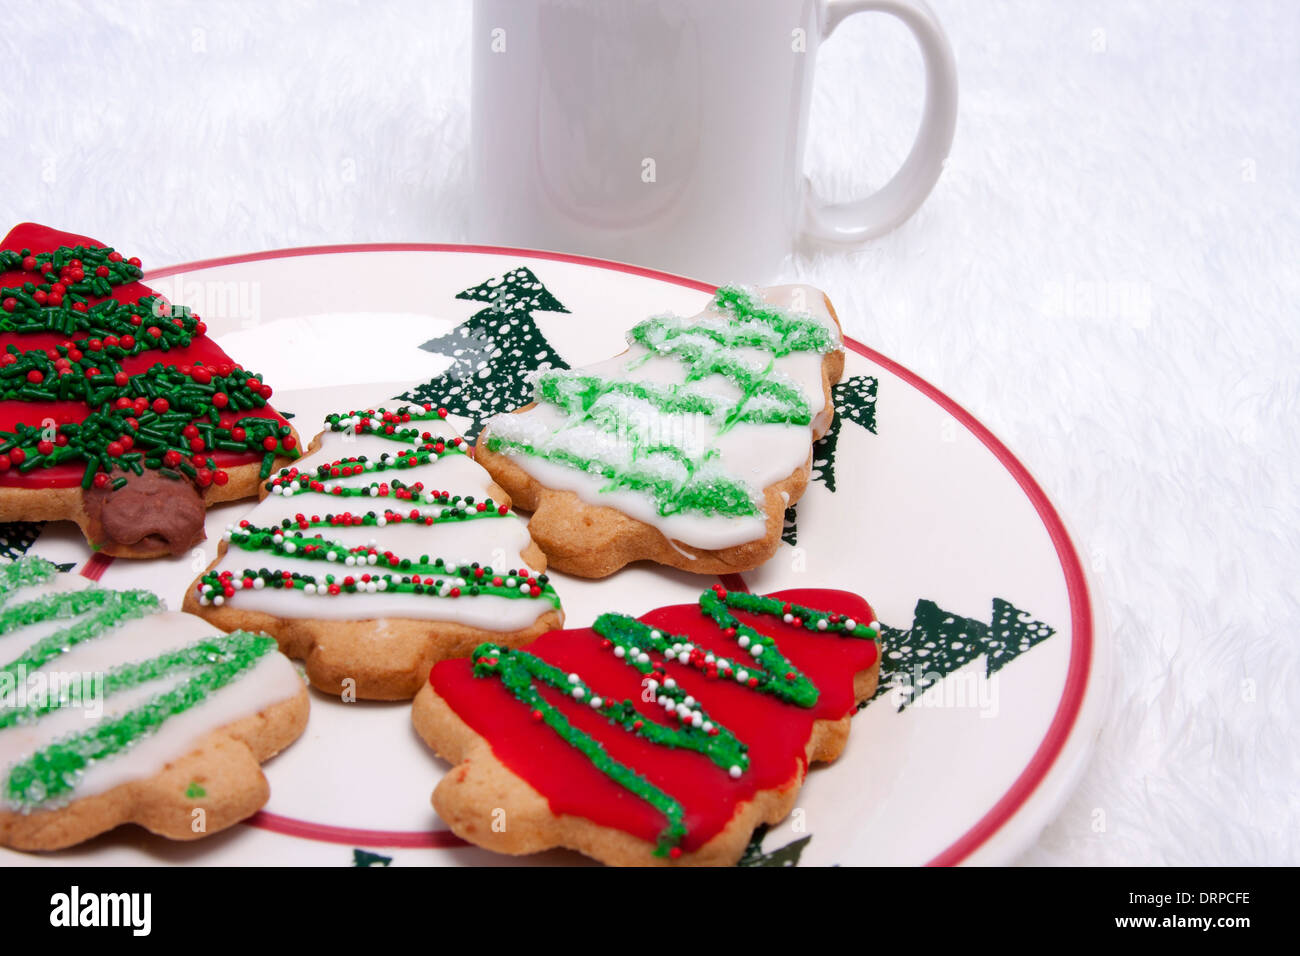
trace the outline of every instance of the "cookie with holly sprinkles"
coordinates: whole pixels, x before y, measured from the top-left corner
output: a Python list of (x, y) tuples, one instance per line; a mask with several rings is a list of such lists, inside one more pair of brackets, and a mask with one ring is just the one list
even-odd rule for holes
[(275, 637), (287, 655), (304, 660), (310, 681), (323, 692), (375, 699), (408, 699), (418, 691), (436, 661), (468, 654), (483, 641), (518, 647), (563, 623), (559, 598), (547, 574), (545, 557), (529, 537), (525, 522), (511, 512), (511, 501), (469, 454), (469, 446), (446, 421), (446, 410), (427, 405), (366, 409), (327, 415), (317, 450), (264, 482), (264, 498), (248, 516), (226, 530), (216, 562), (189, 588), (184, 607), (222, 627), (261, 630)]
[(223, 633), (194, 616), (170, 612), (151, 592), (104, 590), (37, 557), (0, 566), (0, 845), (27, 850), (50, 850), (71, 846), (125, 823), (135, 823), (171, 839), (194, 840), (228, 827), (260, 810), (270, 795), (260, 764), (301, 736), (310, 707), (304, 681), (270, 638), (245, 632)]
[(74, 520), (95, 549), (114, 556), (142, 558), (181, 554), (202, 540), (205, 509), (213, 503), (250, 496), (273, 469), (299, 456), (298, 434), (270, 405), (271, 386), (236, 363), (207, 336), (204, 321), (187, 309), (171, 304), (143, 284), (140, 262), (92, 240), (26, 223), (13, 229), (0, 246), (0, 521)]
[(542, 371), (535, 380), (534, 402), (512, 413), (489, 418), (477, 441), (478, 458), (519, 507), (533, 512), (529, 529), (555, 569), (585, 577), (605, 577), (632, 561), (647, 560), (710, 576), (751, 569), (769, 559), (779, 546), (785, 510), (803, 494), (810, 474), (813, 442), (825, 434), (835, 414), (830, 389), (843, 373), (844, 353), (839, 323), (825, 294), (804, 285), (755, 290), (722, 287), (702, 314), (688, 318), (665, 314), (644, 320), (628, 333), (629, 349), (610, 360), (582, 368)]
[(437, 664), (413, 703), (413, 725), (424, 740), (452, 765), (433, 792), (433, 805), (457, 836), (506, 854), (524, 854), (565, 846), (612, 865), (729, 865), (739, 861), (756, 826), (778, 822), (792, 810), (810, 763), (834, 761), (846, 746), (852, 713), (876, 690), (880, 667), (879, 626), (868, 603), (856, 595), (837, 590), (801, 589), (762, 596), (717, 587), (703, 593), (697, 604), (661, 608), (636, 618), (618, 613), (603, 613), (590, 628), (551, 632), (521, 650), (486, 642), (467, 657)]

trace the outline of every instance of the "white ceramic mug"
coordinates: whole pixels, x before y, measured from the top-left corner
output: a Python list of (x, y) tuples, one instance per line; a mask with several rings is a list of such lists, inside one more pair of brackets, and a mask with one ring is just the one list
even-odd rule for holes
[[(551, 249), (604, 257), (724, 281), (760, 281), (770, 276), (800, 237), (836, 243), (855, 243), (884, 233), (907, 219), (925, 200), (941, 172), (954, 132), (957, 96), (954, 59), (943, 31), (924, 0), (476, 0), (473, 24), (472, 158), (474, 181), (473, 241)], [(901, 168), (883, 188), (863, 200), (828, 204), (812, 194), (802, 170), (815, 57), (819, 45), (846, 16), (861, 12), (889, 12), (907, 25), (918, 40), (926, 69), (925, 106), (917, 138)]]

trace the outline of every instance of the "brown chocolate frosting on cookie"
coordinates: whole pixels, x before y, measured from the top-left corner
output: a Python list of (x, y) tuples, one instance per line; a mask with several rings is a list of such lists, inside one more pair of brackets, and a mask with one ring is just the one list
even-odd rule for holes
[(204, 537), (205, 506), (201, 495), (193, 483), (184, 479), (171, 479), (151, 470), (145, 470), (141, 475), (125, 474), (126, 484), (115, 490), (110, 486), (86, 489), (83, 493), (83, 501), (92, 529), (91, 539), (100, 543), (152, 549), (164, 548), (174, 557), (197, 545)]

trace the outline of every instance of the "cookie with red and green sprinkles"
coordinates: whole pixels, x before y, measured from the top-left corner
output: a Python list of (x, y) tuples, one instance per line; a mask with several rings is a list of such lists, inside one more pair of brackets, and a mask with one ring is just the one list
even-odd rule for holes
[(249, 514), (226, 529), (217, 560), (192, 584), (184, 607), (221, 627), (261, 630), (277, 638), (288, 656), (304, 659), (308, 678), (323, 692), (375, 699), (406, 699), (416, 693), (436, 661), (467, 654), (486, 639), (517, 647), (562, 624), (560, 599), (525, 522), (511, 511), (511, 501), (471, 455), (468, 443), (447, 424), (445, 409), (429, 404), (351, 410), (327, 415), (315, 452), (273, 473), (263, 483), (264, 498)]
[(261, 481), (302, 452), (294, 427), (271, 406), (272, 387), (257, 373), (241, 367), (212, 340), (201, 317), (145, 286), (141, 261), (90, 239), (32, 224), (16, 226), (0, 245), (0, 521), (76, 521), (93, 548), (118, 557), (150, 557), (182, 553), (201, 541), (206, 506), (255, 494)]

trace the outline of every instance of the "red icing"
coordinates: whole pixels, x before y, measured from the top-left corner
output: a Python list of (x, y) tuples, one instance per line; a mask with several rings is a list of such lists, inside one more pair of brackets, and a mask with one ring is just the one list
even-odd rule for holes
[[(774, 617), (734, 612), (739, 619), (775, 639), (782, 653), (820, 689), (818, 705), (807, 710), (725, 680), (712, 680), (684, 664), (669, 664), (666, 672), (710, 714), (749, 746), (750, 768), (736, 780), (700, 753), (656, 746), (612, 724), (585, 705), (543, 687), (542, 691), (578, 728), (600, 741), (612, 757), (631, 767), (682, 804), (687, 835), (681, 846), (687, 851), (699, 848), (726, 826), (737, 806), (761, 790), (781, 787), (803, 771), (806, 745), (816, 719), (840, 719), (854, 708), (853, 676), (875, 664), (878, 651), (874, 641), (797, 629)], [(552, 812), (583, 817), (654, 843), (667, 822), (659, 811), (600, 772), (579, 752), (533, 716), (496, 678), (474, 678), (469, 658), (437, 663), (429, 678), (434, 689), (468, 725), (489, 741), (497, 758), (547, 798)], [(550, 631), (525, 649), (556, 666), (578, 674), (598, 695), (633, 700), (648, 719), (666, 721), (662, 708), (641, 700), (642, 675), (601, 646), (602, 638), (590, 629)], [(739, 662), (745, 653), (693, 604), (661, 608), (642, 616), (640, 620)], [(857, 595), (837, 590), (800, 589), (774, 593), (773, 597), (868, 622), (875, 618), (869, 604)]]
[[(121, 361), (123, 369), (131, 375), (161, 362), (169, 365), (235, 363), (212, 339), (197, 335), (187, 348), (164, 351), (147, 351)], [(10, 400), (0, 402), (0, 430), (12, 430), (15, 423), (37, 424), (49, 417), (61, 424), (83, 421), (91, 409), (82, 402), (25, 402)], [(62, 246), (104, 246), (100, 241), (31, 223), (15, 226), (0, 244), (0, 249), (17, 251), (26, 248), (37, 254), (50, 251)], [(15, 469), (0, 474), (0, 487), (57, 488), (79, 486), (85, 469), (84, 464), (73, 462), (33, 470), (24, 474)], [(53, 347), (65, 341), (65, 337), (52, 333), (26, 334), (0, 333), (0, 354), (11, 342), (24, 350)], [(209, 452), (220, 468), (231, 468), (261, 461), (261, 453)], [(124, 302), (131, 302), (154, 291), (142, 283), (135, 282), (113, 288), (112, 298)], [(286, 423), (270, 405), (222, 418), (222, 426), (237, 417), (267, 417)], [(0, 273), (0, 287), (14, 287), (32, 279), (32, 274), (17, 270)], [(89, 301), (92, 305), (101, 299), (91, 297)], [(86, 336), (79, 333), (72, 337), (78, 340)]]

